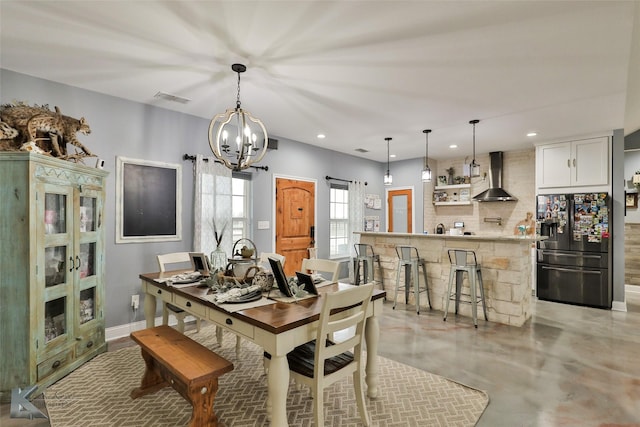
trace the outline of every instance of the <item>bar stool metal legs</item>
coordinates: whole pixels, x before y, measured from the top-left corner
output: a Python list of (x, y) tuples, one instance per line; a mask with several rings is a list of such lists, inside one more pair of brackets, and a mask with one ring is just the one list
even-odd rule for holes
[[(478, 328), (477, 315), (477, 304), (481, 301), (483, 309), (485, 320), (488, 320), (482, 276), (481, 267), (477, 262), (476, 256), (474, 251), (460, 250), (449, 249), (448, 253), (451, 265), (444, 315), (443, 321), (446, 321), (450, 302), (453, 298), (455, 302), (455, 314), (458, 314), (464, 272), (468, 273), (470, 291), (469, 301), (463, 301), (471, 304), (472, 316), (475, 328)], [(452, 290), (454, 279), (456, 288), (454, 293)], [(479, 288), (480, 296), (476, 295)]]
[[(424, 259), (420, 258), (417, 248), (408, 246), (396, 246), (396, 252), (398, 256), (398, 267), (396, 277), (396, 284), (395, 289), (393, 310), (396, 307), (398, 291), (400, 288), (400, 278), (402, 270), (404, 267), (405, 285), (404, 283), (405, 299), (405, 304), (407, 304), (411, 287), (411, 283), (412, 277), (414, 282), (414, 289), (416, 308), (416, 313), (420, 314), (420, 293), (424, 291), (426, 293), (429, 306), (431, 308), (431, 304), (428, 286), (426, 263)], [(424, 288), (420, 288), (419, 267), (422, 267)]]
[[(379, 255), (374, 253), (372, 245), (366, 244), (356, 244), (354, 245), (356, 256), (353, 260), (354, 266), (354, 281), (355, 285), (360, 285), (360, 283), (367, 283), (372, 282), (379, 283), (384, 291), (384, 274)], [(375, 267), (374, 263), (377, 263), (379, 280), (376, 280)]]

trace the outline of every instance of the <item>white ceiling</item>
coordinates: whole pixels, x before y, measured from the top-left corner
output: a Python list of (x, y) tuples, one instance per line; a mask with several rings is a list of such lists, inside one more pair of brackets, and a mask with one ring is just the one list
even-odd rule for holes
[[(638, 1), (583, 2), (579, 1), (317, 1), (54, 1), (2, 0), (0, 4), (1, 68), (206, 118), (235, 106), (237, 77), (230, 67), (232, 63), (244, 63), (248, 68), (241, 78), (241, 106), (263, 121), (271, 137), (283, 137), (382, 162), (387, 160), (385, 137), (392, 137), (391, 150), (399, 160), (424, 156), (425, 147), (424, 128), (430, 128), (429, 151), (431, 159), (471, 156), (472, 128), (468, 120), (481, 119), (476, 128), (476, 152), (530, 148), (534, 139), (525, 136), (529, 131), (538, 131), (538, 142), (626, 127), (624, 122), (634, 21)], [(154, 98), (158, 90), (192, 99), (187, 105)], [(316, 134), (325, 132), (327, 139), (317, 140)], [(460, 145), (456, 152), (448, 148), (451, 143)], [(354, 151), (359, 147), (370, 151), (364, 154)]]

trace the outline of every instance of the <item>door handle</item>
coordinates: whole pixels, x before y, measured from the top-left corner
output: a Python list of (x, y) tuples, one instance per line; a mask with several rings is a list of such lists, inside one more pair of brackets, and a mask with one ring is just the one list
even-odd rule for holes
[(542, 266), (543, 270), (555, 270), (565, 272), (576, 272), (584, 274), (589, 274), (602, 275), (601, 271), (582, 270), (578, 269), (563, 268), (557, 267), (552, 267)]
[(310, 226), (310, 236), (313, 240), (315, 236), (315, 226)]

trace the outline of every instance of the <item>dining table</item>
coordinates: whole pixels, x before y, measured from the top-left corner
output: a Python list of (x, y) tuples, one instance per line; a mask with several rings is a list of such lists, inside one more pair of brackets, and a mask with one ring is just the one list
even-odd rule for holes
[[(237, 335), (243, 339), (254, 343), (271, 355), (267, 378), (267, 412), (273, 426), (288, 426), (286, 403), (290, 379), (287, 359), (286, 355), (298, 346), (315, 339), (322, 305), (322, 295), (328, 292), (335, 292), (355, 285), (347, 283), (326, 281), (317, 285), (319, 296), (286, 302), (271, 297), (271, 292), (265, 292), (259, 300), (239, 304), (225, 303), (217, 303), (210, 287), (199, 282), (191, 285), (173, 285), (169, 278), (184, 271), (177, 271), (145, 273), (139, 275), (144, 293), (144, 311), (147, 328), (155, 327), (158, 302), (176, 306), (191, 314)], [(365, 345), (366, 351), (365, 380), (367, 387), (366, 393), (369, 398), (376, 398), (378, 394), (378, 375), (377, 352), (380, 329), (378, 319), (382, 312), (386, 291), (379, 289), (374, 289), (367, 312), (367, 320), (365, 326)]]

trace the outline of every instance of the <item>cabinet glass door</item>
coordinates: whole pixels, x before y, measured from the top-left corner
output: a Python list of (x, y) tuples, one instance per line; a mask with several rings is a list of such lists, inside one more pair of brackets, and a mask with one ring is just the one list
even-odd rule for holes
[[(66, 275), (67, 270), (66, 266), (67, 256), (67, 246), (54, 246), (45, 248), (45, 287), (53, 286), (65, 283), (67, 282)], [(71, 264), (70, 268), (72, 268)]]
[(66, 297), (62, 297), (46, 302), (45, 305), (45, 342), (48, 342), (58, 337), (67, 333), (66, 306)]
[(80, 324), (83, 324), (92, 320), (95, 318), (96, 292), (96, 287), (91, 287), (80, 292), (80, 299), (79, 297), (80, 304), (79, 308), (80, 310), (79, 314)]
[(92, 232), (96, 231), (97, 223), (97, 217), (96, 219), (97, 211), (97, 199), (94, 197), (80, 196), (79, 219), (79, 231), (83, 233), (86, 232)]
[(95, 263), (96, 255), (96, 242), (90, 242), (88, 243), (82, 243), (79, 247), (80, 249), (77, 262), (78, 261), (76, 269), (80, 269), (79, 270), (80, 279), (93, 276), (96, 274), (96, 267)]
[(44, 214), (45, 230), (45, 234), (51, 234), (66, 233), (67, 229), (66, 215), (67, 213), (67, 196), (63, 194), (45, 193), (45, 210)]

